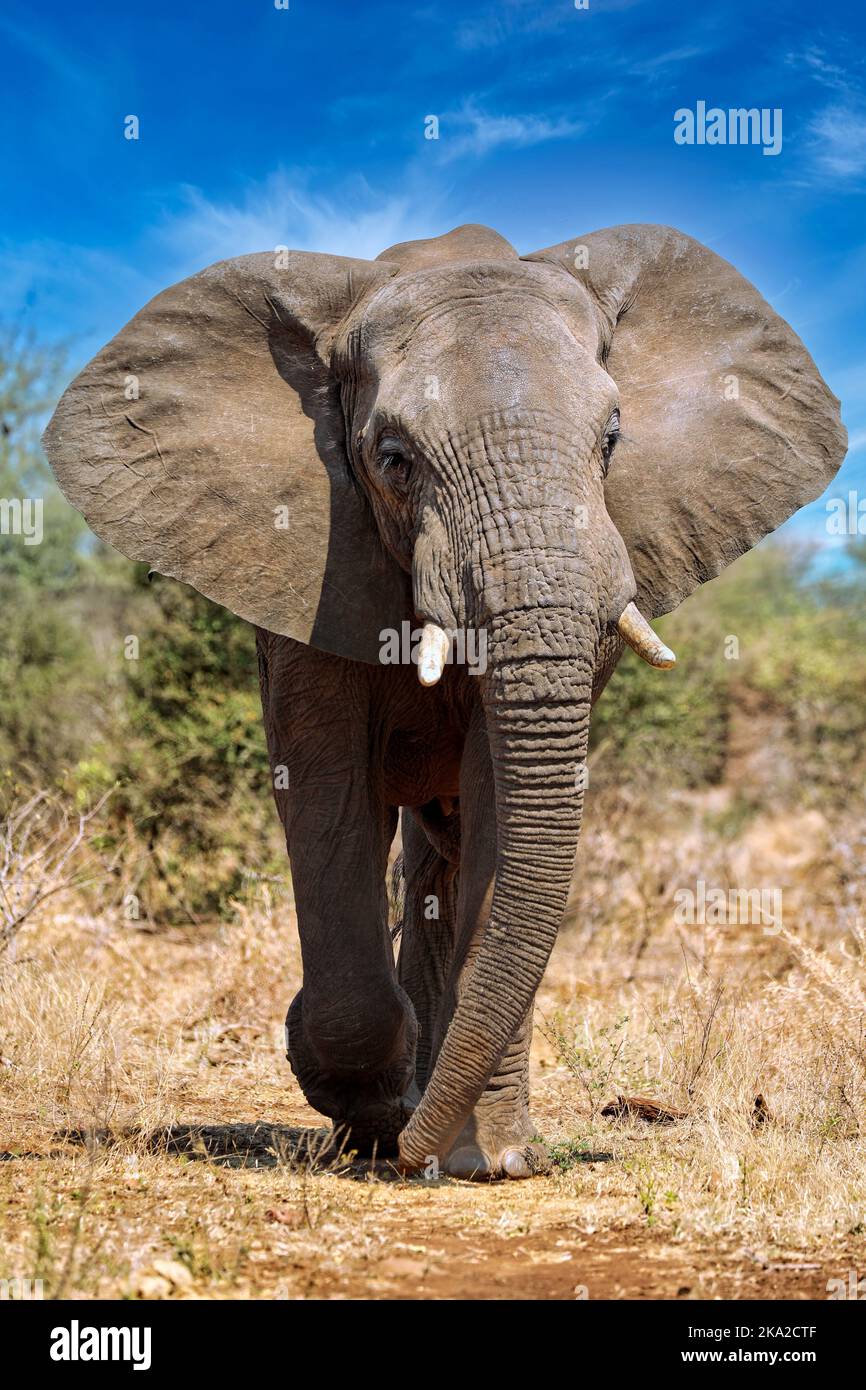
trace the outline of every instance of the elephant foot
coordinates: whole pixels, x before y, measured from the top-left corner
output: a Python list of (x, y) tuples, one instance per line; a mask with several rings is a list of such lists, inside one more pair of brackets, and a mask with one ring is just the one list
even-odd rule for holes
[(551, 1165), (544, 1145), (537, 1141), (538, 1132), (529, 1114), (528, 1091), (525, 1074), (529, 1035), (527, 1029), (506, 1056), (497, 1076), (484, 1093), (452, 1146), (443, 1166), (446, 1173), (458, 1178), (482, 1180), (523, 1179), (547, 1173)]
[(380, 1101), (365, 1102), (362, 1097), (342, 1115), (333, 1119), (331, 1144), (334, 1150), (344, 1156), (353, 1153), (362, 1158), (388, 1159), (398, 1155), (398, 1135), (410, 1118), (414, 1107), (404, 1099), (384, 1103)]
[(445, 1162), (444, 1171), (451, 1176), (466, 1180), (487, 1181), (505, 1179), (523, 1179), (546, 1174), (550, 1169), (550, 1162), (543, 1144), (519, 1139), (501, 1142), (497, 1147), (481, 1146), (476, 1142), (465, 1143), (458, 1141)]
[(316, 1026), (317, 1019), (306, 1020), (302, 990), (292, 1003), (286, 1021), (287, 1057), (308, 1103), (332, 1121), (332, 1149), (345, 1155), (391, 1157), (398, 1153), (398, 1135), (406, 1125), (417, 1103), (413, 1081), (417, 1025), (411, 1004), (401, 991), (396, 1000), (397, 1007), (379, 1030), (369, 1031), (369, 1015), (359, 1011), (357, 1020), (362, 1030), (358, 1039), (352, 1039), (350, 1027), (335, 1040), (333, 1027), (327, 1032)]
[(464, 1180), (488, 1181), (524, 1179), (549, 1173), (552, 1166), (545, 1145), (537, 1139), (537, 1131), (523, 1106), (516, 1115), (510, 1108), (508, 1113), (499, 1115), (497, 1124), (491, 1114), (479, 1115), (480, 1106), (470, 1118), (442, 1164), (436, 1163), (434, 1155), (427, 1155), (423, 1161), (410, 1161), (400, 1150), (398, 1168), (407, 1176), (423, 1173), (428, 1178), (445, 1175)]
[(498, 1097), (493, 1104), (481, 1102), (469, 1119), (451, 1149), (441, 1169), (446, 1175), (465, 1180), (492, 1181), (506, 1179), (518, 1180), (546, 1174), (551, 1166), (545, 1146), (536, 1139), (537, 1131), (522, 1100), (506, 1106)]

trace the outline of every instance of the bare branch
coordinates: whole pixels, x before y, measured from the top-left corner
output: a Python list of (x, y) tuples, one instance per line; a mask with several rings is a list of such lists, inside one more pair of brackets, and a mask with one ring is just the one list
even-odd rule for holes
[(113, 788), (86, 810), (77, 815), (77, 824), (70, 824), (69, 812), (62, 801), (43, 790), (12, 807), (0, 825), (0, 954), (10, 945), (26, 921), (50, 898), (64, 892), (89, 886), (106, 877), (110, 869), (95, 851), (96, 832), (92, 827), (112, 793)]

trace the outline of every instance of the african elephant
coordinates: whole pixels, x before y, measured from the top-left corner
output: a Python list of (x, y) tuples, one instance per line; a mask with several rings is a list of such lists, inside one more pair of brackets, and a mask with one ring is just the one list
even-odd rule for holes
[[(283, 250), (221, 262), (156, 296), (88, 366), (64, 394), (46, 434), (47, 452), (63, 491), (98, 534), (130, 557), (191, 585), (256, 626), (266, 732), (295, 890), (305, 981), (287, 1016), (287, 1053), (306, 1097), (362, 1150), (394, 1155), (405, 1171), (422, 1169), (433, 1155), (453, 1174), (524, 1177), (543, 1166), (528, 1112), (528, 1054), (533, 1003), (564, 912), (580, 828), (590, 711), (627, 643), (660, 668), (674, 661), (646, 620), (667, 612), (825, 488), (845, 454), (838, 405), (797, 336), (733, 267), (687, 235), (653, 224), (610, 227), (522, 258), (496, 231), (469, 224), (436, 238), (395, 245), (373, 261)], [(386, 867), (402, 807), (407, 912), (396, 966), (387, 924)], [(466, 633), (483, 639), (484, 660), (448, 659)], [(393, 662), (394, 636), (410, 632), (409, 655)]]

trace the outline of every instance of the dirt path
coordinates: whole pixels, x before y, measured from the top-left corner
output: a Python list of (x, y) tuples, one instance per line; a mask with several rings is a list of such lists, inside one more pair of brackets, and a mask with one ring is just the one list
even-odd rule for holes
[(312, 1296), (374, 1299), (521, 1300), (639, 1299), (644, 1300), (692, 1299), (755, 1300), (827, 1299), (827, 1279), (838, 1274), (838, 1259), (815, 1267), (791, 1265), (765, 1267), (741, 1251), (720, 1252), (716, 1244), (686, 1249), (636, 1226), (577, 1239), (568, 1227), (522, 1238), (504, 1248), (501, 1240), (471, 1236), (445, 1238), (420, 1225), (405, 1230), (405, 1244), (416, 1249), (383, 1258), (364, 1278), (355, 1270), (343, 1277), (314, 1279), (309, 1290)]
[[(70, 1228), (77, 1222), (73, 1199), (82, 1189), (82, 1165), (95, 1164), (95, 1193), (82, 1224), (85, 1245), (97, 1244), (101, 1269), (81, 1272), (96, 1296), (413, 1300), (756, 1300), (827, 1299), (827, 1281), (856, 1266), (856, 1253), (839, 1243), (827, 1254), (757, 1253), (733, 1241), (684, 1239), (669, 1227), (612, 1215), (596, 1228), (586, 1202), (563, 1199), (549, 1180), (496, 1184), (404, 1182), (385, 1165), (325, 1166), (305, 1174), (296, 1160), (320, 1141), (322, 1132), (302, 1126), (245, 1125), (178, 1125), (151, 1133), (65, 1135), (43, 1152), (5, 1152), (0, 1165), (8, 1221), (33, 1222), (32, 1192), (52, 1190)], [(179, 1255), (191, 1277), (166, 1284), (159, 1271)], [(60, 1221), (48, 1240), (63, 1249)], [(605, 1167), (601, 1153), (587, 1169)]]

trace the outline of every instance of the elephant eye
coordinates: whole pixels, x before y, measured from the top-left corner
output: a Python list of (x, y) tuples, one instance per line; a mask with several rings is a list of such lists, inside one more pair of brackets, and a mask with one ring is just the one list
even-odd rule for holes
[(620, 418), (619, 411), (615, 409), (608, 422), (602, 440), (602, 453), (605, 465), (605, 474), (620, 434)]
[(398, 440), (387, 437), (380, 442), (378, 453), (378, 462), (380, 473), (393, 483), (405, 482), (408, 478), (411, 471), (411, 460), (402, 448)]

